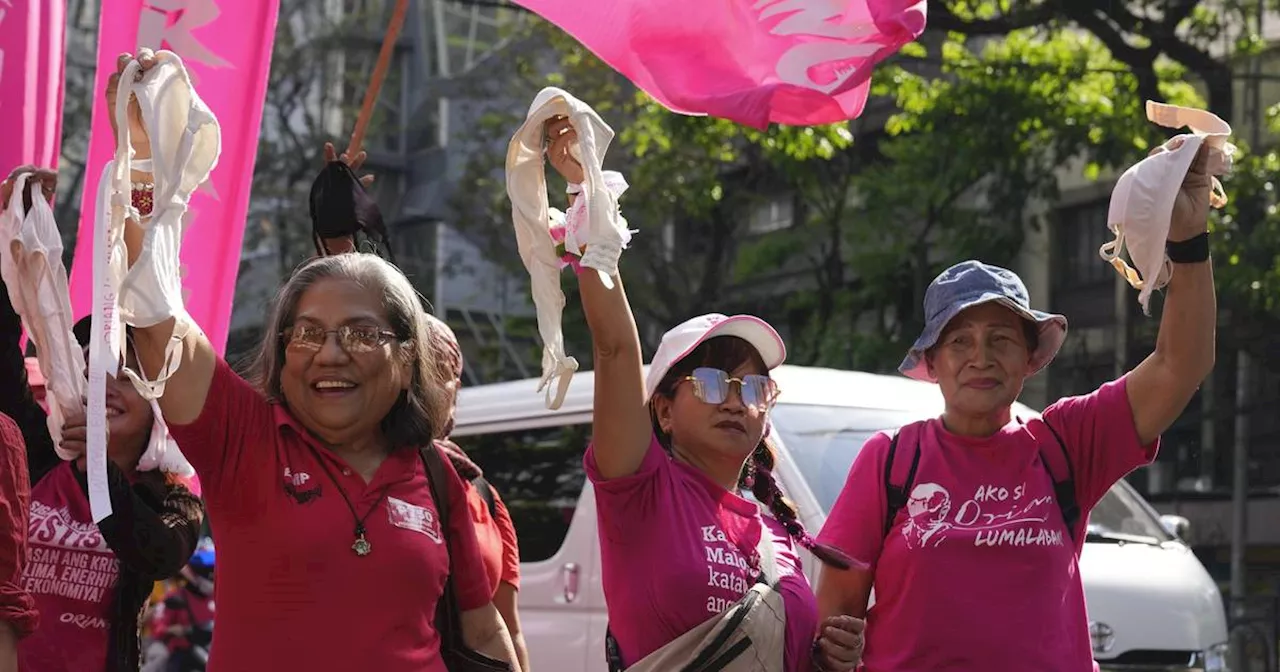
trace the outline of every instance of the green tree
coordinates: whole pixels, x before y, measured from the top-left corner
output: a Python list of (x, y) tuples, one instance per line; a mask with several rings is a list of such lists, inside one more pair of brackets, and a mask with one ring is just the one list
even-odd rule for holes
[[(664, 327), (705, 310), (754, 310), (790, 327), (793, 362), (879, 370), (894, 367), (906, 341), (918, 331), (923, 290), (941, 268), (967, 256), (1009, 264), (1020, 249), (1029, 226), (1043, 226), (1065, 168), (1096, 179), (1134, 162), (1168, 135), (1145, 121), (1145, 99), (1204, 106), (1228, 116), (1235, 107), (1231, 83), (1232, 58), (1257, 51), (1258, 40), (1240, 30), (1231, 55), (1213, 57), (1209, 45), (1248, 21), (1253, 4), (1239, 1), (1220, 16), (1193, 2), (1146, 10), (1137, 3), (1064, 2), (945, 2), (931, 4), (931, 31), (878, 70), (868, 111), (858, 121), (819, 128), (774, 127), (762, 134), (722, 120), (672, 115), (641, 94), (565, 35), (542, 24), (511, 57), (513, 78), (496, 86), (525, 101), (544, 83), (562, 85), (591, 104), (621, 133), (607, 163), (627, 174), (633, 189), (623, 200), (624, 211), (641, 233), (623, 261), (639, 322)], [(1224, 273), (1224, 302), (1247, 312), (1269, 304), (1237, 293), (1265, 291), (1277, 268), (1265, 227), (1259, 234), (1252, 225), (1216, 241), (1215, 254), (1236, 267)], [(459, 209), (469, 227), (492, 231), (495, 252), (518, 266), (498, 156), (477, 152)], [(753, 204), (780, 187), (796, 194), (795, 226), (766, 236), (750, 236), (744, 224)], [(504, 144), (521, 117), (498, 110), (478, 123), (477, 148)], [(1242, 179), (1227, 184), (1236, 205), (1260, 213), (1251, 192), (1264, 183)], [(1242, 167), (1263, 178), (1266, 164), (1242, 157)], [(581, 342), (580, 319), (569, 317), (569, 338)], [(1230, 252), (1247, 238), (1252, 255)], [(571, 311), (575, 310), (572, 280), (565, 276)]]
[[(845, 124), (819, 128), (775, 127), (763, 133), (720, 119), (674, 115), (640, 92), (568, 36), (539, 21), (521, 43), (494, 57), (502, 61), (484, 69), (486, 78), (467, 87), (466, 96), (479, 100), (501, 95), (516, 102), (508, 108), (498, 104), (479, 117), (460, 141), (470, 157), (455, 206), (457, 216), (473, 238), (485, 241), (492, 257), (505, 260), (513, 270), (522, 271), (515, 245), (502, 171), (505, 145), (522, 120), (526, 103), (545, 85), (559, 86), (592, 105), (618, 133), (606, 159), (606, 168), (620, 170), (632, 186), (622, 200), (623, 213), (640, 232), (622, 261), (630, 298), (642, 326), (668, 327), (690, 316), (716, 308), (734, 281), (733, 271), (741, 250), (735, 242), (746, 231), (745, 215), (755, 189), (777, 183), (781, 175), (800, 166), (822, 164), (828, 173), (854, 138)], [(588, 350), (573, 278), (566, 273), (563, 283), (569, 302), (565, 324), (572, 351), (580, 357)], [(563, 193), (563, 184), (549, 172), (550, 194)], [(648, 329), (645, 338), (653, 346), (662, 331)], [(496, 71), (511, 73), (507, 78), (491, 78)], [(838, 182), (831, 191), (844, 195)]]
[[(1010, 263), (1021, 248), (1027, 228), (1044, 225), (1043, 205), (1057, 201), (1061, 169), (1075, 161), (1092, 176), (1140, 157), (1157, 139), (1143, 118), (1137, 83), (1092, 35), (1073, 31), (1025, 29), (982, 44), (958, 34), (942, 35), (908, 47), (897, 63), (880, 70), (872, 94), (892, 101), (896, 112), (889, 116), (870, 162), (849, 185), (859, 207), (848, 210), (844, 221), (846, 284), (820, 283), (814, 296), (802, 294), (792, 299), (800, 307), (812, 305), (803, 356), (812, 363), (874, 370), (891, 368), (923, 323), (922, 300), (927, 283), (944, 267), (962, 258), (980, 258), (995, 263)], [(1180, 80), (1181, 67), (1161, 64), (1161, 100), (1198, 105), (1194, 90)], [(842, 303), (835, 322), (826, 305)]]
[(1237, 157), (1235, 171), (1224, 183), (1233, 203), (1214, 223), (1213, 253), (1218, 270), (1220, 304), (1226, 309), (1232, 328), (1224, 334), (1232, 347), (1251, 349), (1263, 365), (1280, 371), (1280, 360), (1265, 356), (1276, 340), (1262, 335), (1275, 333), (1280, 295), (1275, 278), (1280, 271), (1280, 241), (1276, 233), (1274, 185), (1275, 108), (1265, 112), (1273, 122), (1264, 128), (1263, 101), (1247, 94), (1261, 76), (1262, 58), (1269, 48), (1261, 36), (1262, 15), (1280, 9), (1276, 0), (1228, 0), (1210, 3), (1199, 0), (1152, 2), (1148, 0), (1032, 0), (1025, 2), (978, 0), (946, 0), (930, 4), (930, 28), (952, 31), (970, 38), (1004, 39), (1021, 31), (1085, 31), (1099, 41), (1120, 67), (1124, 81), (1134, 83), (1139, 99), (1162, 99), (1172, 73), (1194, 83), (1208, 109), (1238, 125), (1242, 120), (1271, 132), (1232, 139), (1245, 151)]

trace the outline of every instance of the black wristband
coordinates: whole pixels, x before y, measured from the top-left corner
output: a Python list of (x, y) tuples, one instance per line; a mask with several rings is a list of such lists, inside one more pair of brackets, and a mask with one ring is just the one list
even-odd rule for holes
[(1168, 241), (1165, 246), (1169, 258), (1173, 263), (1184, 264), (1200, 263), (1209, 260), (1210, 256), (1209, 237), (1208, 231), (1184, 241)]

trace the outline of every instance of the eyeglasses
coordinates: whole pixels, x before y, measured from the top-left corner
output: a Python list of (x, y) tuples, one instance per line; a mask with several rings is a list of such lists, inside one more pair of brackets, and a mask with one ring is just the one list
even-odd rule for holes
[(740, 379), (731, 377), (725, 371), (713, 368), (699, 367), (683, 380), (692, 382), (695, 396), (704, 403), (722, 405), (728, 398), (731, 384), (738, 383), (741, 399), (745, 405), (763, 411), (772, 408), (779, 393), (776, 383), (768, 376), (756, 374), (749, 374)]
[(395, 333), (376, 326), (360, 325), (345, 325), (336, 329), (328, 330), (312, 325), (295, 325), (290, 329), (283, 331), (280, 335), (285, 341), (288, 347), (300, 350), (317, 351), (323, 348), (329, 334), (336, 334), (340, 347), (348, 353), (368, 353), (376, 350), (388, 342), (399, 339)]

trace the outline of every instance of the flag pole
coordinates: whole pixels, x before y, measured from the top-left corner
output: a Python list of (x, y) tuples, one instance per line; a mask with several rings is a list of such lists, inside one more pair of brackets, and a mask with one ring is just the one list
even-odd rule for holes
[(388, 29), (383, 41), (377, 62), (364, 97), (362, 107), (357, 118), (355, 127), (346, 151), (347, 155), (352, 161), (361, 150), (365, 133), (372, 116), (373, 110), (383, 82), (389, 68), (392, 54), (407, 13), (408, 0), (397, 0)]

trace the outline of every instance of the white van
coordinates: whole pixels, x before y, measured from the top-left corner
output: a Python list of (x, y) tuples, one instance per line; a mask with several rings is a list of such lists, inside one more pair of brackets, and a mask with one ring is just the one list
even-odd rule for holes
[[(590, 372), (577, 373), (561, 410), (548, 411), (533, 379), (462, 389), (454, 438), (481, 465), (510, 508), (522, 549), (520, 616), (534, 671), (605, 672), (604, 639), (607, 619), (601, 579), (594, 495), (586, 480), (581, 460), (591, 432), (593, 379)], [(1225, 671), (1227, 631), (1222, 598), (1214, 582), (1190, 550), (1167, 529), (1174, 521), (1165, 521), (1124, 481), (1113, 487), (1092, 512), (1081, 562), (1095, 656), (1104, 669)], [(936, 386), (900, 377), (783, 365), (773, 373), (782, 392), (772, 417), (780, 452), (778, 474), (788, 495), (798, 504), (804, 524), (816, 533), (843, 485), (854, 456), (872, 433), (941, 413), (942, 399)], [(805, 557), (807, 574), (815, 578), (815, 560)], [(1031, 417), (1035, 412), (1019, 404), (1017, 412)]]

